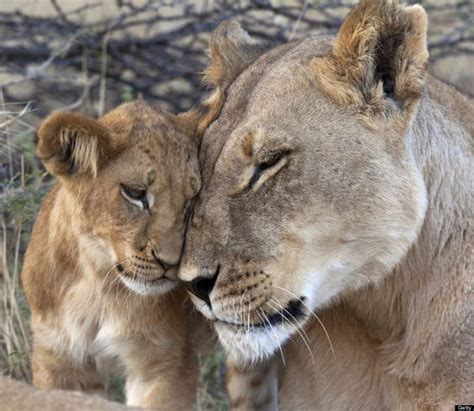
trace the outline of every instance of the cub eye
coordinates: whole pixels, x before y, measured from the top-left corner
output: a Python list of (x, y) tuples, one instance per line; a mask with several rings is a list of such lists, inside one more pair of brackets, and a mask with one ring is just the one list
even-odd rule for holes
[(251, 189), (256, 182), (257, 182), (261, 175), (264, 171), (273, 167), (277, 164), (290, 153), (290, 150), (276, 150), (271, 152), (266, 156), (265, 160), (258, 164), (255, 168), (254, 173), (250, 181), (247, 189)]
[(121, 185), (124, 194), (132, 199), (139, 200), (146, 196), (146, 190), (139, 188), (132, 187), (124, 185)]
[(127, 200), (143, 209), (149, 208), (147, 196), (147, 191), (140, 187), (133, 186), (129, 186), (122, 184), (121, 187), (121, 193)]

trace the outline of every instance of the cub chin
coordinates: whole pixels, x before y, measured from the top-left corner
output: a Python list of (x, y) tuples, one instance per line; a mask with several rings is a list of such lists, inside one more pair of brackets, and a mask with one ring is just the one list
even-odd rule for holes
[(42, 206), (34, 226), (22, 273), (23, 286), (32, 312), (33, 350), (33, 382), (37, 387), (95, 391), (103, 389), (105, 368), (111, 358), (117, 359), (125, 371), (127, 404), (164, 409), (191, 409), (195, 403), (198, 370), (195, 344), (204, 329), (200, 320), (188, 307), (185, 291), (175, 279), (182, 248), (187, 214), (191, 200), (201, 187), (197, 156), (199, 128), (204, 127), (202, 110), (178, 115), (167, 113), (142, 101), (123, 104), (97, 121), (72, 113), (53, 114), (43, 122), (38, 132), (37, 153), (48, 171), (58, 179)]

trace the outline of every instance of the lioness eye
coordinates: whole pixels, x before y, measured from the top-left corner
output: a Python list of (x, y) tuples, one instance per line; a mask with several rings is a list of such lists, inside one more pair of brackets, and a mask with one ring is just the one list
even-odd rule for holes
[(282, 159), (284, 155), (288, 154), (288, 152), (283, 152), (285, 151), (277, 150), (279, 151), (274, 151), (268, 154), (267, 158), (257, 166), (262, 170), (262, 171), (273, 166), (277, 163)]
[(149, 208), (147, 196), (147, 191), (142, 188), (129, 186), (122, 184), (121, 187), (121, 193), (127, 200), (143, 209)]
[(283, 158), (287, 156), (290, 152), (289, 150), (276, 150), (269, 153), (264, 160), (255, 167), (254, 173), (249, 183), (248, 188), (249, 190), (257, 182), (261, 175), (265, 170), (269, 169), (279, 163)]

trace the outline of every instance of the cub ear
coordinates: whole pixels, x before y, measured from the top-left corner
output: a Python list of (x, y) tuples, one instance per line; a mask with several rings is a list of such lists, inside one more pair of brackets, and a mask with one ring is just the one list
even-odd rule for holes
[(63, 112), (53, 114), (44, 121), (38, 131), (37, 155), (42, 161), (48, 171), (55, 176), (69, 176), (78, 174), (96, 176), (99, 166), (111, 156), (113, 147), (111, 133), (109, 129), (97, 121), (75, 113)]
[(355, 107), (357, 111), (370, 114), (393, 112), (404, 114), (405, 118), (413, 112), (422, 93), (426, 76), (428, 57), (426, 36), (427, 32), (427, 14), (421, 6), (404, 6), (400, 0), (361, 0), (344, 22), (336, 38), (329, 55), (314, 61), (323, 88), (339, 105)]
[(240, 25), (236, 20), (229, 20), (221, 23), (212, 33), (209, 52), (210, 56), (210, 64), (204, 72), (204, 81), (213, 86), (225, 90), (242, 71), (265, 51), (267, 47), (253, 39), (249, 35)]

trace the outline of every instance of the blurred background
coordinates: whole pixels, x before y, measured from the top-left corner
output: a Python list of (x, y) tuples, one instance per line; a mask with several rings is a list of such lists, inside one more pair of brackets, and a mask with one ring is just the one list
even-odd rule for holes
[[(35, 159), (34, 133), (41, 119), (55, 110), (75, 110), (97, 117), (119, 104), (139, 97), (156, 102), (173, 111), (185, 111), (205, 96), (206, 92), (201, 83), (201, 73), (206, 64), (210, 33), (222, 20), (237, 17), (251, 35), (263, 41), (279, 44), (319, 32), (335, 33), (355, 0), (256, 0), (252, 1), (212, 0), (181, 1), (165, 0), (0, 0), (0, 373), (30, 382), (31, 374), (29, 358), (30, 340), (28, 324), (29, 314), (19, 283), (23, 252), (28, 241), (31, 225), (42, 198), (53, 182)], [(430, 70), (433, 75), (451, 84), (467, 95), (474, 96), (474, 0), (427, 0), (407, 2), (422, 4), (430, 16), (429, 34)], [(202, 373), (200, 395), (200, 409), (227, 409), (228, 405), (222, 388), (223, 354), (218, 352), (214, 356), (202, 359)], [(122, 400), (120, 376), (113, 376), (111, 380), (111, 396), (118, 400)]]

